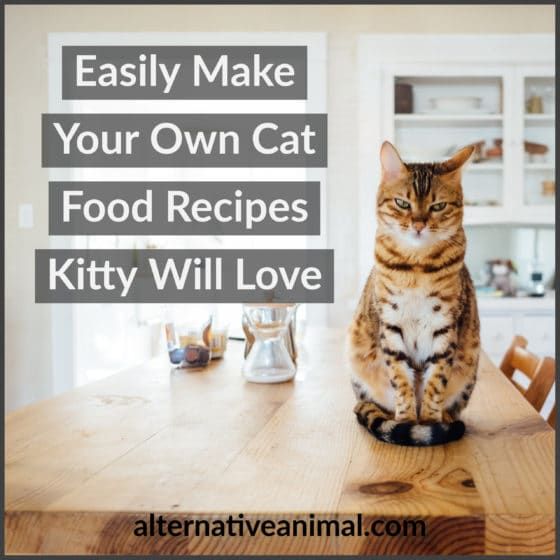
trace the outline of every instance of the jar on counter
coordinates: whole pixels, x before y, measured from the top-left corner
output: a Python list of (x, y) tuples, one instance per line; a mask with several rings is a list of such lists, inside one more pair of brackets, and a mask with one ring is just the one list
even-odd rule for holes
[(243, 327), (246, 337), (245, 358), (242, 369), (244, 377), (249, 381), (257, 383), (277, 383), (287, 381), (293, 378), (296, 373), (296, 363), (297, 357), (294, 339), (294, 331), (296, 304), (244, 304)]
[(170, 363), (177, 368), (201, 368), (206, 366), (211, 358), (212, 316), (207, 310), (196, 305), (177, 305), (166, 311), (165, 336)]

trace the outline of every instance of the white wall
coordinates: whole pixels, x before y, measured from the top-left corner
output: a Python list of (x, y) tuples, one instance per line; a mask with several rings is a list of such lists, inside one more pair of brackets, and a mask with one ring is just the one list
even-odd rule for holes
[[(10, 410), (37, 399), (51, 395), (53, 391), (53, 374), (51, 366), (51, 307), (34, 303), (34, 249), (48, 246), (47, 225), (47, 172), (40, 167), (40, 113), (47, 111), (47, 38), (51, 32), (148, 31), (328, 31), (328, 101), (329, 123), (328, 216), (327, 234), (329, 246), (335, 249), (335, 303), (328, 308), (330, 324), (345, 325), (350, 314), (346, 301), (353, 298), (359, 289), (357, 255), (358, 223), (358, 140), (357, 91), (358, 87), (357, 46), (359, 33), (552, 33), (554, 29), (554, 6), (167, 6), (11, 6), (6, 7), (6, 289), (6, 408)], [(35, 210), (35, 226), (31, 229), (24, 230), (17, 227), (17, 211), (19, 204), (31, 202)]]

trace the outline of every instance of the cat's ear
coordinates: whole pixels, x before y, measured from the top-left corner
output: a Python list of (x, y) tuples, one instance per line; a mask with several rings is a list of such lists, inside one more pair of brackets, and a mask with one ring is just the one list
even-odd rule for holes
[(381, 148), (380, 156), (382, 171), (382, 176), (383, 180), (394, 179), (406, 171), (405, 165), (402, 161), (398, 152), (394, 146), (390, 142), (384, 141)]
[(454, 153), (451, 157), (440, 164), (441, 172), (442, 174), (446, 174), (459, 172), (460, 173), (472, 157), (475, 151), (475, 145), (468, 145)]

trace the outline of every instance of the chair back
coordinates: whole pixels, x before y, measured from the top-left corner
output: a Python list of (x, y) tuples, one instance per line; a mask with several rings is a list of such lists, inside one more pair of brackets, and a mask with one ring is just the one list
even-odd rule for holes
[[(525, 397), (536, 410), (540, 412), (555, 381), (555, 359), (548, 357), (540, 358), (527, 350), (527, 341), (523, 336), (516, 335), (504, 356), (500, 368), (512, 383)], [(529, 384), (526, 389), (512, 377), (517, 370), (528, 378)], [(555, 428), (556, 406), (555, 403), (547, 419), (548, 423)]]

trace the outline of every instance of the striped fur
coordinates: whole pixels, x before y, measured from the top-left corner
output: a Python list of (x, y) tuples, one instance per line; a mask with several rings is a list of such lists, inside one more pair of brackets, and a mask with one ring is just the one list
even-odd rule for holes
[(406, 446), (430, 446), (439, 445), (458, 440), (465, 434), (465, 424), (460, 420), (456, 420), (449, 423), (423, 424), (411, 422), (398, 422), (373, 402), (360, 401), (354, 409), (358, 422), (379, 440), (389, 443)]
[(404, 164), (393, 147), (386, 142), (382, 149), (383, 177), (378, 191), (377, 208), (378, 225), (375, 248), (376, 265), (370, 274), (359, 303), (349, 333), (350, 358), (353, 366), (353, 385), (358, 401), (355, 411), (359, 422), (380, 440), (401, 445), (435, 445), (460, 439), (466, 429), (459, 416), (469, 399), (475, 384), (479, 352), (479, 325), (474, 288), (464, 262), (466, 241), (462, 225), (462, 209), (461, 168), (472, 153), (472, 147), (464, 148), (444, 163)]

